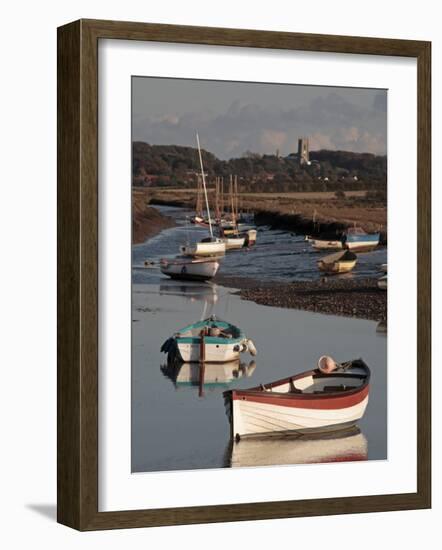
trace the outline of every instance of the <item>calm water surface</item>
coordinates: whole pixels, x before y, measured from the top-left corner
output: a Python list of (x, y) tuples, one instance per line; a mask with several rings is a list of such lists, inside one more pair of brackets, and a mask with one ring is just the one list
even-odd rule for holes
[[(250, 457), (269, 464), (324, 461), (366, 453), (368, 459), (385, 459), (387, 455), (387, 400), (386, 337), (376, 331), (376, 322), (324, 315), (301, 311), (262, 306), (242, 300), (230, 289), (212, 284), (175, 282), (166, 278), (156, 269), (138, 269), (146, 259), (155, 260), (162, 256), (174, 255), (187, 235), (202, 237), (205, 231), (181, 226), (164, 231), (146, 243), (133, 247), (132, 382), (132, 471), (139, 472), (237, 466), (250, 464)], [(290, 441), (278, 446), (273, 443), (255, 445), (242, 441), (232, 447), (222, 394), (226, 389), (250, 387), (313, 368), (322, 354), (329, 354), (339, 361), (362, 357), (372, 369), (370, 400), (364, 417), (359, 423), (361, 434), (331, 441), (302, 442)], [(166, 369), (166, 357), (160, 351), (161, 343), (177, 330), (212, 313), (241, 327), (247, 336), (254, 340), (259, 352), (254, 362), (248, 353), (241, 356), (241, 364), (212, 367), (207, 365), (202, 393), (198, 382), (198, 368), (186, 365), (176, 370)], [(258, 233), (259, 244), (254, 250), (230, 253), (222, 265), (229, 275), (251, 275), (264, 278), (286, 280), (318, 277), (315, 265), (318, 254), (311, 253), (302, 239), (283, 232), (269, 231)], [(387, 251), (382, 250), (360, 256), (361, 270), (355, 276), (374, 274), (377, 264), (385, 261)], [(182, 219), (183, 210), (163, 209)]]

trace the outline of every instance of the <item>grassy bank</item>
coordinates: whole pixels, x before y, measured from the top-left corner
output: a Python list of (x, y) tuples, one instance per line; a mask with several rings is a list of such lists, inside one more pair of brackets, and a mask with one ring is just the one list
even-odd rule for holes
[[(366, 191), (348, 191), (338, 199), (332, 192), (270, 193), (246, 193), (240, 194), (239, 202), (241, 210), (255, 213), (257, 224), (265, 224), (290, 230), (301, 233), (317, 233), (323, 231), (338, 231), (356, 223), (369, 232), (381, 230), (384, 236), (383, 242), (386, 243), (387, 217), (387, 210), (385, 202), (366, 197)], [(193, 208), (195, 204), (196, 190), (188, 189), (152, 188), (147, 190), (147, 195), (151, 204), (165, 204)], [(213, 191), (209, 189), (209, 202), (214, 204)]]

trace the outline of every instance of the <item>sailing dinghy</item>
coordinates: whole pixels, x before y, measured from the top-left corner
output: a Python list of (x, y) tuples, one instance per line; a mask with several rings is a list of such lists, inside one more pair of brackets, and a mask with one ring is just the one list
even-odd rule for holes
[(224, 392), (227, 413), (231, 426), (231, 435), (237, 439), (248, 436), (293, 433), (326, 432), (354, 425), (363, 416), (368, 403), (370, 371), (362, 359), (353, 360), (341, 365), (335, 363), (331, 357), (323, 356), (319, 360), (317, 369), (308, 371), (280, 380), (248, 389), (240, 389)]
[(226, 245), (222, 239), (215, 237), (213, 233), (212, 222), (208, 200), (206, 183), (201, 151), (198, 133), (196, 135), (198, 150), (201, 172), (201, 177), (207, 213), (209, 232), (209, 236), (201, 241), (191, 245), (187, 244), (180, 247), (180, 250), (183, 255), (196, 256), (204, 256), (223, 255), (226, 249)]

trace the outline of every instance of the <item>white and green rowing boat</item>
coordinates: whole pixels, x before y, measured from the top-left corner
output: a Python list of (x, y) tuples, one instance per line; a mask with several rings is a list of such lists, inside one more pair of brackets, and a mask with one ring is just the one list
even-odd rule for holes
[(178, 358), (185, 362), (195, 362), (222, 363), (238, 359), (241, 353), (247, 351), (252, 355), (256, 355), (256, 349), (252, 340), (246, 338), (242, 330), (229, 322), (218, 320), (214, 315), (206, 319), (186, 326), (163, 343), (161, 351), (168, 354), (169, 359)]

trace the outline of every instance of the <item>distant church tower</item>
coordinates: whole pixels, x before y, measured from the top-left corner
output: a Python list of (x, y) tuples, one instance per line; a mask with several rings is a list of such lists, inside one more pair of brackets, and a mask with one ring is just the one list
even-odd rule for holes
[(298, 156), (300, 165), (308, 164), (309, 160), (309, 141), (307, 137), (303, 137), (299, 139), (298, 140)]

